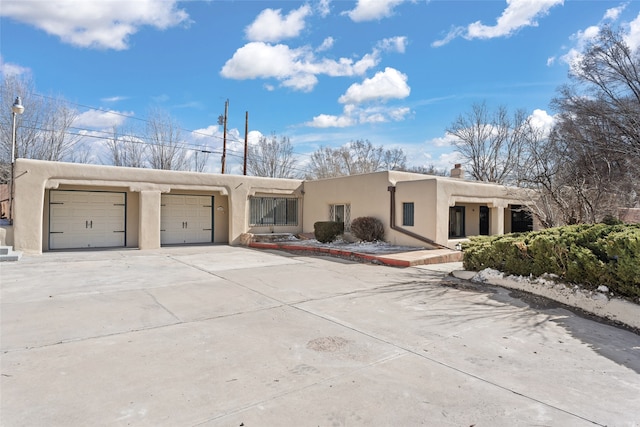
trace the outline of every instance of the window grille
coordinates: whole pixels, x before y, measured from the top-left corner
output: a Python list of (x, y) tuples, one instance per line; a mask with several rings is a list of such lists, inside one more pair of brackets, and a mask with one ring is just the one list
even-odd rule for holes
[(403, 226), (414, 226), (414, 205), (413, 201), (408, 203), (403, 203)]
[(298, 226), (298, 199), (294, 198), (281, 198), (259, 197), (252, 197), (250, 200), (250, 226), (277, 225), (294, 226)]
[(345, 233), (351, 232), (351, 205), (347, 204), (338, 204), (336, 205), (329, 205), (329, 221), (335, 221), (344, 223), (344, 229)]
[(344, 231), (349, 233), (351, 228), (350, 213), (350, 204), (333, 204), (329, 206), (329, 220), (331, 221), (344, 222)]

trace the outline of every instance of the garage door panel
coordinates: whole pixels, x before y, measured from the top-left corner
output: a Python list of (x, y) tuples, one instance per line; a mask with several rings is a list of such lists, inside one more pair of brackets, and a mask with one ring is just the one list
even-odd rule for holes
[(179, 195), (163, 195), (161, 206), (161, 244), (204, 243), (212, 242), (212, 196)]
[(50, 249), (63, 249), (97, 247), (121, 247), (126, 245), (125, 221), (126, 197), (124, 193), (53, 190), (51, 190), (50, 195), (50, 227), (49, 245)]

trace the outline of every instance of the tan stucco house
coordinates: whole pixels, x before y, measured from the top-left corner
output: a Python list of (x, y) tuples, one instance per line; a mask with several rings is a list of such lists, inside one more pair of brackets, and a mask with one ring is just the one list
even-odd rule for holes
[(458, 241), (477, 234), (497, 234), (529, 228), (533, 225), (520, 208), (524, 203), (511, 188), (459, 179), (392, 171), (312, 181), (142, 169), (17, 159), (15, 175), (14, 224), (4, 230), (5, 241), (17, 250), (30, 253), (61, 249), (121, 247), (151, 249), (172, 244), (218, 243), (241, 244), (247, 234), (312, 232), (315, 221), (342, 220), (348, 232), (351, 219), (361, 216), (375, 216), (385, 225), (385, 239), (394, 244), (434, 247), (445, 246), (453, 248)]

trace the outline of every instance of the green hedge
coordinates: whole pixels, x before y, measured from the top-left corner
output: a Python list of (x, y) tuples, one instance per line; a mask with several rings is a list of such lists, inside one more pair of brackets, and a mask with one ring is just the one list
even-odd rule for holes
[(536, 232), (507, 234), (498, 236), (483, 236), (473, 237), (463, 245), (465, 270), (479, 271), (485, 268), (492, 268), (508, 274), (537, 277), (546, 273), (555, 274), (566, 282), (582, 284), (593, 289), (605, 284), (615, 294), (633, 299), (640, 298), (640, 224), (628, 225), (608, 225), (604, 224), (582, 225), (551, 228)]
[(334, 241), (339, 235), (343, 234), (344, 230), (344, 222), (326, 221), (322, 221), (314, 223), (314, 236), (319, 242), (324, 243), (328, 243)]

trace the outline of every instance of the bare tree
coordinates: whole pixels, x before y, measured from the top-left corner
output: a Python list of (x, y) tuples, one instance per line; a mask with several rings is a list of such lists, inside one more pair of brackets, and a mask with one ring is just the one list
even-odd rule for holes
[(316, 179), (321, 179), (348, 175), (342, 168), (342, 163), (340, 157), (340, 149), (333, 149), (329, 147), (321, 147), (311, 154), (310, 164), (308, 168), (309, 170), (307, 178)]
[[(606, 130), (606, 139), (592, 137), (584, 142), (605, 149), (617, 151), (640, 159), (640, 48), (633, 51), (624, 40), (624, 35), (608, 26), (601, 29), (597, 38), (589, 44), (582, 56), (572, 64), (570, 76), (574, 84), (560, 87), (560, 96), (552, 101), (562, 113), (561, 120), (570, 120), (576, 116), (583, 116), (582, 126), (588, 126), (585, 133), (591, 133), (589, 124)], [(594, 136), (602, 132), (596, 131)]]
[(405, 168), (399, 169), (397, 170), (402, 170), (407, 172), (425, 174), (425, 175), (444, 176), (449, 176), (449, 172), (445, 169), (439, 169), (433, 164), (425, 166), (416, 166)]
[(291, 178), (295, 176), (294, 168), (297, 162), (293, 156), (293, 147), (288, 137), (282, 137), (279, 141), (275, 134), (269, 138), (262, 136), (256, 144), (249, 146), (247, 162), (247, 168), (250, 175), (279, 178)]
[(527, 116), (523, 110), (517, 110), (511, 118), (505, 106), (500, 106), (494, 112), (490, 112), (485, 102), (473, 105), (471, 111), (461, 115), (448, 127), (446, 131), (457, 138), (454, 144), (457, 150), (470, 167), (470, 174), (475, 180), (498, 183), (507, 183), (514, 181), (516, 172), (519, 165), (525, 140), (525, 135)]
[(386, 149), (383, 155), (383, 168), (390, 170), (402, 170), (406, 169), (406, 155), (401, 148)]
[(197, 172), (203, 172), (205, 169), (211, 153), (213, 151), (208, 150), (206, 146), (200, 149), (196, 149), (193, 158), (193, 170)]
[(78, 115), (77, 111), (69, 107), (67, 103), (59, 98), (54, 99), (48, 99), (45, 105), (45, 114), (42, 120), (39, 131), (39, 144), (33, 145), (31, 152), (20, 153), (22, 157), (53, 161), (69, 160), (75, 145), (81, 139), (81, 135), (70, 131), (71, 128)]
[(154, 109), (148, 116), (145, 135), (145, 138), (149, 145), (147, 150), (148, 162), (151, 168), (169, 170), (187, 170), (189, 166), (187, 159), (187, 151), (182, 140), (181, 130), (176, 120), (165, 111), (158, 109)]
[(312, 154), (308, 172), (308, 177), (317, 179), (374, 172), (384, 170), (403, 170), (406, 166), (406, 156), (403, 150), (399, 148), (385, 150), (382, 146), (374, 146), (367, 140), (355, 140), (345, 146), (333, 149), (328, 147), (321, 147)]
[(605, 26), (596, 38), (572, 65), (570, 75), (573, 84), (560, 87), (558, 96), (551, 102), (558, 112), (552, 140), (556, 150), (562, 151), (566, 155), (557, 160), (561, 163), (554, 178), (559, 194), (555, 197), (557, 206), (564, 206), (564, 222), (592, 222), (601, 220), (604, 216), (617, 214), (617, 207), (636, 207), (640, 205), (640, 50), (633, 51), (625, 42), (622, 33)]
[(106, 140), (105, 145), (107, 149), (107, 157), (104, 162), (116, 166), (133, 167), (142, 168), (147, 166), (145, 161), (147, 145), (141, 140), (133, 135), (132, 131), (126, 131), (114, 125), (112, 129), (111, 137)]
[[(73, 149), (80, 137), (70, 130), (77, 116), (77, 111), (68, 106), (68, 103), (59, 97), (45, 97), (36, 93), (33, 81), (27, 77), (5, 75), (0, 87), (0, 105), (11, 106), (17, 96), (21, 97), (24, 108), (24, 113), (16, 117), (17, 132), (16, 133), (16, 157), (55, 161), (66, 160), (71, 160)], [(2, 166), (2, 178), (6, 183), (11, 159), (13, 123), (11, 109), (7, 107), (0, 112), (0, 162)]]

